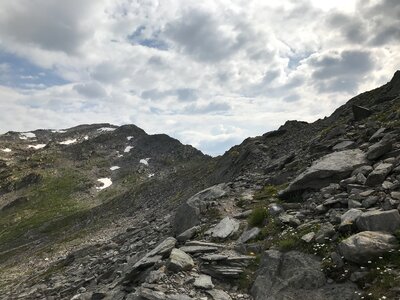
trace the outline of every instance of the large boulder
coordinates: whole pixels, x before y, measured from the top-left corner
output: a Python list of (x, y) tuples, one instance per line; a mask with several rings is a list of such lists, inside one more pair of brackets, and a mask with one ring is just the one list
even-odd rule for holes
[(340, 253), (344, 256), (346, 260), (357, 263), (362, 264), (387, 252), (398, 247), (398, 243), (396, 238), (392, 235), (387, 233), (382, 232), (368, 231), (365, 231), (355, 234), (344, 240), (339, 244), (339, 249)]
[(382, 139), (381, 141), (372, 145), (368, 148), (367, 154), (367, 158), (370, 160), (374, 160), (380, 157), (388, 152), (392, 149), (392, 141), (389, 139)]
[(169, 269), (175, 272), (186, 271), (190, 270), (194, 267), (194, 262), (191, 256), (187, 254), (183, 251), (179, 249), (174, 248), (171, 252), (170, 257), (168, 263), (168, 269)]
[(308, 300), (327, 299), (331, 300), (336, 299), (354, 299), (356, 288), (354, 284), (327, 284), (325, 276), (321, 269), (320, 262), (311, 255), (293, 251), (293, 252), (282, 253), (275, 250), (267, 250), (264, 254), (261, 260), (257, 276), (251, 289), (251, 292), (255, 300), (272, 300), (285, 299)]
[(393, 233), (399, 229), (400, 229), (400, 215), (397, 209), (385, 211), (378, 210), (368, 211), (363, 213), (358, 217), (356, 222), (357, 228), (361, 231), (381, 231)]
[(372, 114), (372, 111), (370, 109), (360, 106), (356, 105), (352, 105), (352, 110), (355, 122), (356, 121), (360, 121), (368, 117)]
[(179, 206), (175, 215), (173, 227), (176, 236), (188, 229), (200, 224), (201, 214), (203, 212), (207, 209), (208, 203), (209, 202), (225, 196), (227, 192), (227, 184), (219, 184), (206, 189), (196, 194), (190, 198), (184, 203), (180, 206)]
[(344, 178), (348, 177), (352, 172), (352, 171), (361, 166), (368, 164), (365, 153), (357, 148), (353, 150), (346, 150), (329, 154), (314, 162), (311, 167), (310, 167), (296, 178), (290, 184), (285, 190), (280, 193), (280, 197), (286, 198), (295, 192), (310, 188), (313, 189), (319, 189), (333, 182), (337, 182)]

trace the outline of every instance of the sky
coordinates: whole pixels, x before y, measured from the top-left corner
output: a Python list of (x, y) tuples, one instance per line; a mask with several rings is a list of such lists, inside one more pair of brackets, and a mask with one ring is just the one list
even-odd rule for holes
[(386, 83), (400, 66), (400, 0), (284, 0), (280, 1), (238, 0), (75, 0), (64, 1), (44, 0), (25, 0), (11, 1), (1, 0), (0, 8), (0, 133), (47, 128), (59, 129), (90, 123), (135, 124), (150, 134), (166, 133), (186, 144), (190, 144), (211, 155), (218, 155), (250, 136), (256, 136), (276, 129), (287, 120), (313, 121), (331, 114), (336, 108), (360, 92), (372, 89)]

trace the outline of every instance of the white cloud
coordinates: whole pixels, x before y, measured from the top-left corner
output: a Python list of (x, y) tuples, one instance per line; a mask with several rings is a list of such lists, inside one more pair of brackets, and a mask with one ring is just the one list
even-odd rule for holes
[[(245, 138), (278, 128), (286, 119), (299, 119), (311, 121), (328, 114), (355, 94), (388, 81), (400, 62), (399, 31), (400, 6), (396, 0), (365, 1), (316, 1), (298, 1), (288, 0), (277, 2), (249, 0), (196, 1), (192, 0), (117, 0), (56, 2), (48, 0), (5, 2), (0, 4), (0, 54), (7, 53), (6, 59), (0, 63), (0, 108), (4, 115), (0, 121), (0, 130), (30, 130), (36, 128), (61, 128), (89, 122), (134, 123), (150, 133), (167, 133), (210, 153), (217, 154)], [(27, 71), (18, 77), (22, 82), (16, 89), (9, 84), (12, 73), (21, 58), (42, 69)], [(51, 84), (51, 77), (39, 82), (46, 70), (64, 79), (66, 83)]]

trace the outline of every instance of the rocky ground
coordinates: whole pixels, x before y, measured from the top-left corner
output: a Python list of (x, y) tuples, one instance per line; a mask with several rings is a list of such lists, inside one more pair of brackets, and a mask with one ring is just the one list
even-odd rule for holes
[[(329, 117), (311, 124), (291, 120), (277, 130), (256, 138), (248, 139), (220, 157), (211, 159), (191, 148), (172, 142), (166, 136), (153, 138), (136, 128), (115, 128), (103, 124), (94, 128), (80, 127), (69, 133), (72, 141), (79, 133), (83, 142), (51, 146), (60, 133), (44, 132), (43, 150), (34, 149), (31, 156), (11, 154), (17, 150), (25, 153), (27, 146), (13, 133), (3, 137), (2, 190), (2, 216), (13, 220), (2, 224), (0, 239), (5, 242), (2, 247), (2, 299), (187, 299), (271, 299), (400, 299), (399, 279), (400, 273), (400, 72), (397, 72), (391, 82), (379, 88), (355, 97)], [(71, 193), (67, 200), (76, 199), (85, 204), (83, 217), (72, 214), (79, 235), (65, 241), (70, 223), (55, 232), (65, 239), (44, 239), (47, 231), (33, 226), (29, 228), (32, 234), (22, 245), (7, 235), (7, 225), (17, 226), (33, 209), (27, 205), (36, 197), (23, 195), (24, 188), (37, 187), (47, 174), (36, 170), (18, 178), (15, 168), (30, 171), (32, 159), (44, 170), (53, 170), (60, 165), (58, 155), (50, 165), (48, 158), (63, 149), (62, 160), (75, 164), (77, 169), (84, 169), (94, 178), (111, 178), (113, 186), (111, 191), (99, 184)], [(118, 165), (123, 173), (117, 176), (108, 169)], [(127, 142), (129, 136), (135, 136), (136, 145)], [(101, 128), (111, 128), (106, 134), (97, 132)], [(37, 163), (39, 151), (46, 151)], [(127, 181), (133, 173), (136, 181)], [(136, 147), (125, 152), (127, 146)]]

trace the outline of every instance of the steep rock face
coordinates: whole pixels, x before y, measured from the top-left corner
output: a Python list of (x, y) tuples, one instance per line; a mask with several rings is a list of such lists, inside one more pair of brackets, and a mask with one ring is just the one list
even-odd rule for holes
[(304, 190), (308, 188), (317, 189), (346, 177), (354, 170), (358, 167), (368, 164), (365, 153), (358, 149), (353, 150), (346, 150), (329, 154), (323, 157), (319, 160), (313, 163), (313, 165), (291, 182), (289, 186), (280, 194), (284, 198), (294, 192)]

